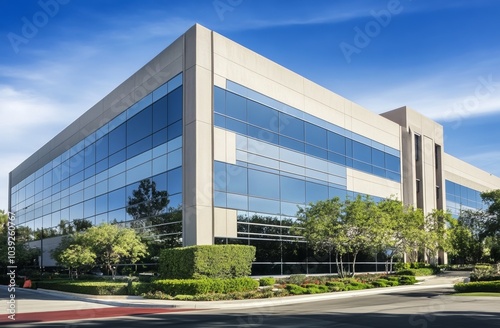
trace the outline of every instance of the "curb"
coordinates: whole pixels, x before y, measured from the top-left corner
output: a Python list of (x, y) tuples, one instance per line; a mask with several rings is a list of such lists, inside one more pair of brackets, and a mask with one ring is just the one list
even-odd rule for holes
[(82, 294), (76, 295), (72, 293), (40, 289), (38, 289), (39, 292), (50, 295), (58, 294), (67, 298), (113, 306), (126, 307), (152, 307), (175, 308), (198, 309), (235, 309), (267, 307), (286, 305), (309, 302), (365, 296), (383, 294), (388, 294), (416, 290), (447, 288), (453, 287), (453, 284), (430, 285), (418, 285), (387, 287), (356, 291), (348, 291), (309, 295), (304, 295), (280, 297), (263, 299), (240, 300), (228, 301), (182, 301), (145, 299), (139, 296), (106, 296), (86, 295)]

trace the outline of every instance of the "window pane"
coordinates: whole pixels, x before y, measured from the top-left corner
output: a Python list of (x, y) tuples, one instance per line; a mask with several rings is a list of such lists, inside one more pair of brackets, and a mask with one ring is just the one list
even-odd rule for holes
[(237, 133), (244, 134), (242, 135), (247, 135), (247, 124), (228, 118), (226, 118), (226, 128)]
[(328, 149), (337, 153), (344, 155), (346, 154), (346, 139), (345, 137), (338, 134), (332, 132), (328, 132)]
[(167, 119), (169, 124), (173, 123), (181, 119), (182, 119), (182, 107), (183, 109), (182, 102), (183, 90), (182, 86), (173, 91), (167, 95), (168, 99), (168, 110), (167, 114), (168, 118)]
[(279, 201), (265, 199), (252, 197), (249, 197), (249, 210), (251, 211), (265, 213), (275, 214), (279, 214), (280, 210), (280, 205)]
[(385, 156), (385, 158), (386, 168), (392, 171), (399, 173), (400, 171), (400, 163), (399, 158), (392, 155), (390, 155), (386, 153)]
[(182, 167), (180, 167), (173, 170), (167, 172), (167, 177), (168, 185), (167, 192), (170, 194), (174, 194), (182, 191)]
[(110, 211), (113, 210), (125, 207), (126, 203), (125, 193), (125, 189), (124, 187), (117, 190), (110, 192), (108, 196), (108, 207)]
[(327, 148), (327, 131), (324, 129), (315, 125), (305, 122), (305, 140), (306, 142), (321, 148)]
[(380, 167), (383, 168), (385, 167), (385, 157), (384, 152), (381, 151), (374, 148), (372, 148), (372, 164)]
[(109, 154), (113, 154), (118, 151), (126, 147), (126, 124), (122, 124), (113, 130), (109, 133)]
[(278, 144), (278, 135), (274, 133), (264, 129), (259, 128), (249, 125), (248, 128), (248, 136), (264, 141), (269, 142), (274, 144)]
[(226, 91), (216, 86), (214, 88), (214, 110), (215, 112), (225, 114), (225, 106), (226, 98), (225, 100), (226, 95)]
[(315, 202), (323, 200), (328, 200), (329, 196), (328, 186), (314, 183), (310, 182), (306, 182), (306, 203), (308, 204), (312, 202), (316, 203)]
[(248, 190), (247, 185), (248, 176), (247, 169), (239, 166), (228, 164), (227, 167), (227, 191), (233, 193), (248, 194)]
[(297, 151), (304, 152), (305, 150), (305, 146), (304, 142), (299, 141), (289, 138), (283, 136), (279, 136), (279, 143), (281, 146), (289, 148)]
[(270, 198), (279, 199), (279, 176), (274, 174), (248, 169), (248, 179), (249, 195)]
[(131, 118), (127, 122), (127, 145), (130, 145), (138, 141), (151, 134), (152, 134), (152, 106), (149, 106)]
[(279, 115), (279, 132), (284, 135), (300, 140), (300, 141), (304, 141), (304, 121), (291, 116), (280, 112)]
[(182, 120), (180, 120), (172, 124), (167, 127), (167, 140), (169, 141), (178, 137), (182, 135)]
[(226, 114), (231, 117), (234, 118), (244, 121), (248, 120), (247, 119), (246, 114), (246, 99), (238, 95), (234, 94), (230, 92), (226, 92)]
[(293, 202), (302, 204), (305, 203), (305, 181), (297, 179), (282, 176), (280, 177), (281, 199), (282, 201)]
[(153, 132), (155, 132), (164, 128), (168, 125), (167, 116), (168, 107), (167, 106), (167, 97), (164, 97), (159, 100), (153, 104)]
[(353, 158), (359, 161), (360, 161), (367, 163), (371, 163), (371, 147), (368, 146), (355, 141), (352, 142), (353, 146)]
[(278, 132), (278, 112), (275, 110), (261, 104), (252, 101), (248, 101), (247, 106), (248, 123), (256, 125), (262, 128), (276, 132)]

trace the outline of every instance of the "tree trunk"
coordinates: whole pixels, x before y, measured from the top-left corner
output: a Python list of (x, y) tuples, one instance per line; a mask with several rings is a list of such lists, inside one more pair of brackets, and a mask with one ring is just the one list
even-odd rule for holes
[(356, 259), (358, 252), (356, 252), (354, 253), (353, 254), (352, 270), (351, 277), (354, 277), (355, 273), (355, 269)]

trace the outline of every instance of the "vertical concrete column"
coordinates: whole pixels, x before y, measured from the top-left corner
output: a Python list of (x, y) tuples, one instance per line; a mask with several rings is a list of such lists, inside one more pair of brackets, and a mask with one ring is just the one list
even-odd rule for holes
[(195, 24), (185, 35), (184, 90), (183, 173), (183, 246), (213, 244), (213, 157), (212, 142), (213, 138), (212, 109), (212, 96), (213, 90), (212, 75), (212, 36), (211, 31)]

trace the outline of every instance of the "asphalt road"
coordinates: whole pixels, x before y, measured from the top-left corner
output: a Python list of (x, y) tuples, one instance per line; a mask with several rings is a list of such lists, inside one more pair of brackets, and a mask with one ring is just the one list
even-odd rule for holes
[(355, 328), (370, 327), (377, 328), (398, 327), (439, 327), (443, 328), (500, 327), (500, 298), (483, 298), (448, 296), (452, 289), (432, 289), (410, 292), (339, 299), (318, 302), (253, 309), (237, 310), (216, 310), (194, 311), (182, 313), (156, 314), (92, 320), (10, 325), (14, 327), (62, 327), (66, 328), (89, 327), (125, 327), (129, 328), (142, 327), (222, 327), (328, 327)]

